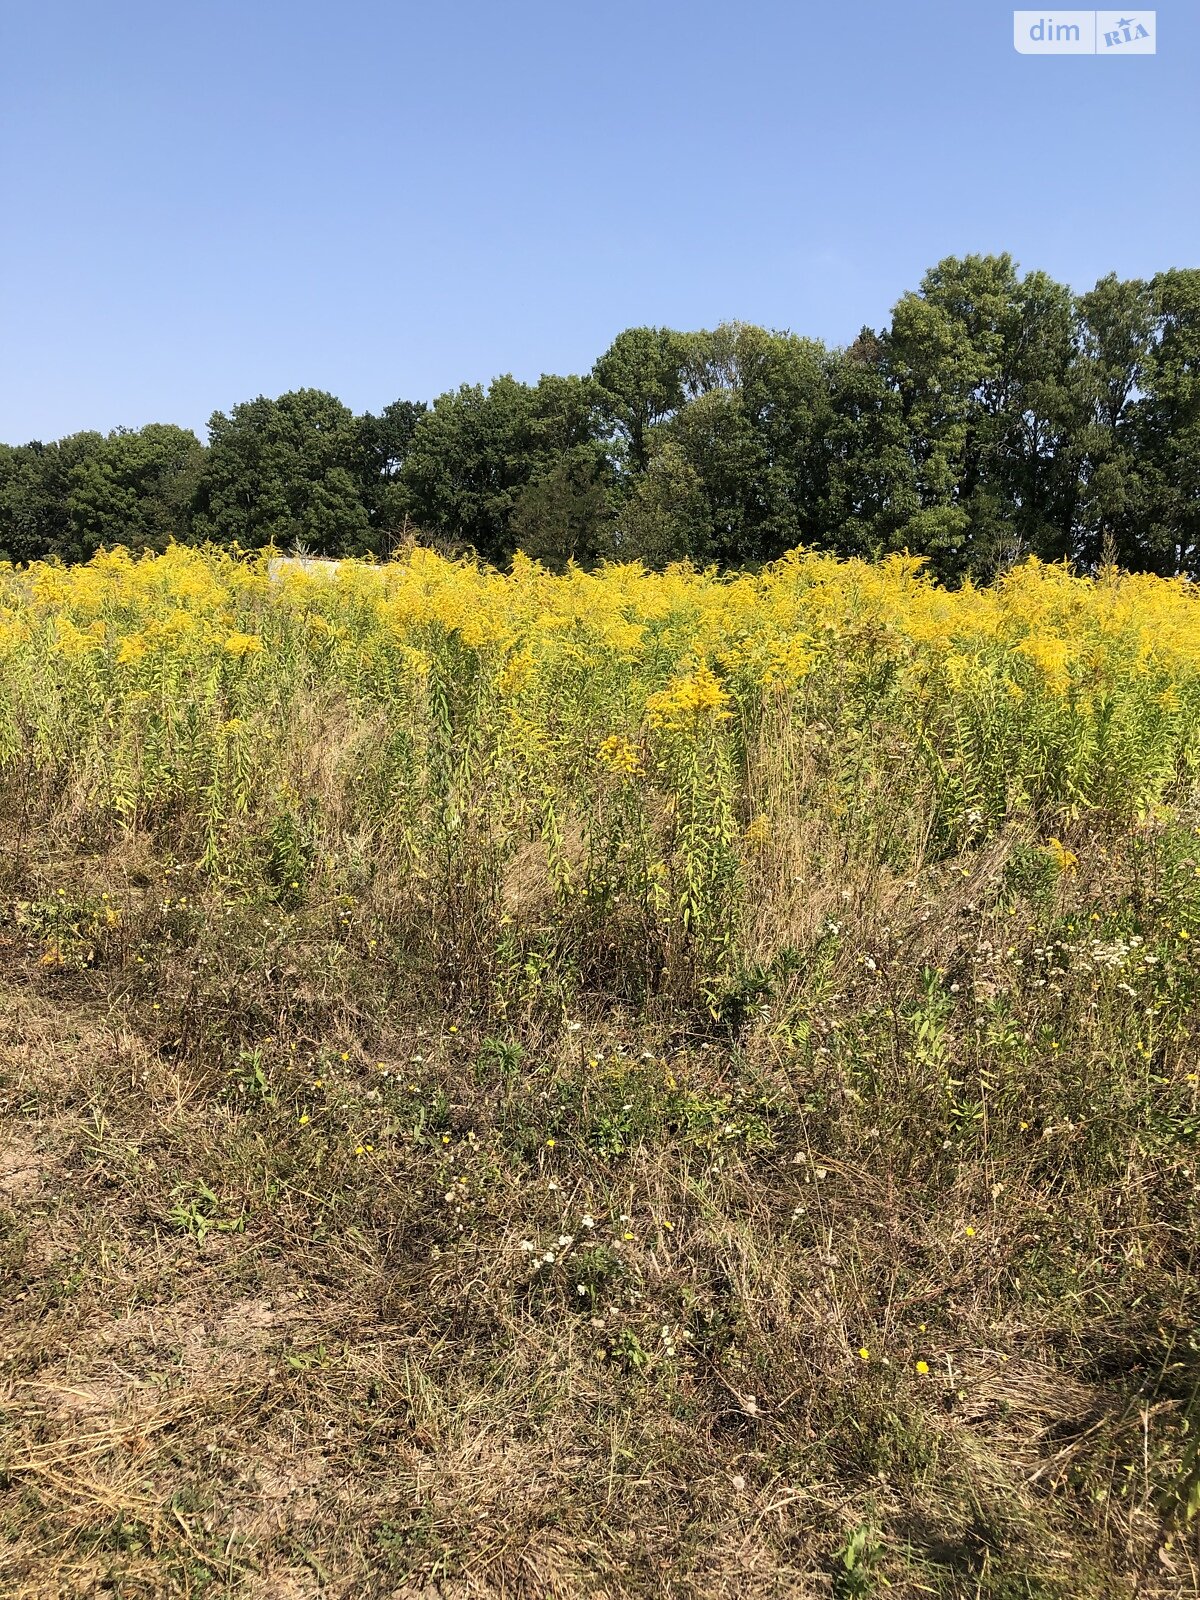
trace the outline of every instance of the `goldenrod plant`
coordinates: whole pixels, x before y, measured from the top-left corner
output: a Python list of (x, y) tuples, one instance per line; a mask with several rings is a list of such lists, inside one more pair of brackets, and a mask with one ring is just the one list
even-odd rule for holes
[[(0, 772), (62, 800), (92, 827), (168, 827), (218, 877), (272, 870), (295, 895), (331, 869), (330, 828), (404, 863), (405, 894), (450, 928), (483, 912), (492, 938), (504, 912), (506, 870), (535, 837), (561, 911), (593, 954), (639, 941), (638, 981), (715, 997), (737, 963), (749, 885), (768, 879), (782, 837), (805, 809), (805, 764), (839, 768), (846, 832), (879, 828), (865, 789), (887, 785), (889, 824), (910, 817), (909, 836), (888, 846), (895, 869), (986, 839), (1015, 820), (1054, 840), (1081, 821), (1123, 823), (1152, 816), (1193, 780), (1200, 733), (1200, 641), (1196, 595), (1190, 583), (1107, 571), (1090, 580), (1030, 561), (987, 589), (944, 590), (924, 577), (921, 560), (897, 555), (877, 566), (798, 552), (755, 575), (619, 566), (555, 576), (520, 556), (508, 575), (418, 549), (393, 566), (346, 563), (328, 570), (178, 547), (136, 560), (119, 549), (74, 569), (42, 564), (0, 570)], [(337, 740), (314, 750), (312, 719), (337, 719)]]
[(315, 563), (175, 546), (160, 555), (0, 568), (0, 1588), (11, 1595), (609, 1595), (637, 1600), (892, 1594), (987, 1600), (1135, 1600), (1199, 1593), (1200, 995), (1200, 613), (1188, 582), (1027, 563), (987, 588), (941, 588), (912, 556), (871, 564), (800, 551), (756, 574), (620, 565), (554, 574), (522, 557), (506, 573), (418, 548), (393, 564)]

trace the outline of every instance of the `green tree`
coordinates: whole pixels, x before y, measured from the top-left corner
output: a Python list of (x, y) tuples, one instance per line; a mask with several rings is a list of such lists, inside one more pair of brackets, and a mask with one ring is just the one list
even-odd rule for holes
[(864, 329), (849, 348), (831, 353), (826, 363), (830, 417), (823, 436), (825, 460), (825, 498), (818, 515), (822, 541), (844, 555), (875, 557), (903, 546), (905, 529), (911, 539), (911, 520), (919, 511), (914, 462), (899, 394), (887, 377), (883, 341), (869, 329)]
[(596, 554), (602, 542), (602, 530), (608, 519), (608, 465), (600, 438), (595, 385), (587, 378), (545, 376), (533, 387), (504, 375), (485, 390), (476, 384), (439, 397), (417, 424), (401, 476), (407, 506), (418, 529), (433, 539), (469, 545), (485, 560), (503, 564), (521, 541), (530, 541), (541, 558), (555, 565)]
[(1010, 255), (948, 258), (924, 275), (919, 293), (905, 295), (896, 306), (886, 341), (889, 372), (899, 391), (910, 438), (920, 507), (905, 532), (913, 545), (923, 540), (944, 577), (990, 577), (1006, 560), (1031, 552), (1050, 558), (1069, 553), (1078, 487), (1077, 440), (1084, 421), (1074, 377), (1076, 356), (1074, 304), (1069, 290), (1038, 271), (1020, 278)]
[(629, 485), (616, 513), (612, 554), (621, 561), (639, 560), (650, 567), (660, 569), (673, 562), (689, 559), (704, 565), (711, 557), (711, 510), (697, 469), (687, 461), (678, 442), (665, 433), (652, 440), (647, 468)]
[(1121, 280), (1110, 273), (1079, 299), (1080, 339), (1079, 387), (1086, 420), (1080, 434), (1080, 496), (1074, 542), (1075, 557), (1088, 568), (1110, 558), (1127, 567), (1140, 568), (1146, 560), (1147, 485), (1139, 455), (1139, 402), (1155, 346), (1156, 322), (1155, 297), (1150, 285), (1143, 280)]
[(656, 430), (671, 438), (700, 485), (708, 509), (691, 554), (725, 564), (759, 563), (777, 557), (795, 544), (819, 542), (824, 534), (820, 511), (826, 498), (825, 462), (821, 441), (831, 419), (825, 350), (819, 343), (745, 324), (732, 323), (685, 338), (684, 405)]
[(495, 379), (486, 391), (481, 385), (467, 385), (439, 397), (417, 424), (401, 475), (406, 504), (421, 535), (443, 543), (471, 546), (485, 561), (500, 562), (511, 553), (510, 522), (516, 498), (530, 478), (528, 442), (532, 408), (530, 388), (508, 375)]
[(53, 556), (69, 561), (79, 559), (82, 553), (71, 530), (68, 501), (72, 472), (104, 447), (104, 436), (95, 432), (82, 432), (47, 444), (37, 441), (17, 446), (0, 445), (0, 557), (21, 563)]
[(117, 429), (73, 465), (68, 476), (67, 513), (73, 557), (84, 560), (100, 548), (122, 545), (134, 551), (163, 550), (170, 541), (186, 541), (191, 533), (191, 509), (204, 466), (204, 449), (192, 431), (165, 424), (151, 424), (137, 431)]
[(1157, 275), (1151, 284), (1158, 337), (1146, 364), (1135, 429), (1139, 460), (1145, 480), (1145, 520), (1140, 545), (1144, 566), (1168, 574), (1195, 573), (1200, 565), (1200, 269), (1176, 269)]
[(354, 555), (373, 549), (372, 528), (363, 490), (360, 432), (353, 414), (333, 396), (317, 389), (302, 389), (272, 400), (263, 397), (235, 406), (228, 415), (216, 411), (209, 423), (210, 442), (192, 524), (198, 536), (253, 549), (272, 543), (284, 548), (297, 543), (320, 555)]
[(622, 331), (595, 364), (592, 375), (598, 388), (599, 403), (605, 426), (619, 443), (630, 471), (637, 474), (645, 470), (649, 459), (651, 430), (675, 414), (684, 401), (684, 368), (688, 358), (688, 338), (667, 328), (638, 327)]
[(510, 530), (512, 546), (557, 571), (572, 562), (587, 563), (614, 553), (612, 527), (614, 518), (611, 488), (602, 452), (578, 450), (562, 456), (526, 484), (515, 498)]
[(428, 408), (423, 402), (397, 401), (390, 404), (377, 416), (369, 412), (357, 420), (357, 470), (364, 504), (378, 553), (387, 554), (404, 523), (408, 510), (400, 476), (418, 423)]

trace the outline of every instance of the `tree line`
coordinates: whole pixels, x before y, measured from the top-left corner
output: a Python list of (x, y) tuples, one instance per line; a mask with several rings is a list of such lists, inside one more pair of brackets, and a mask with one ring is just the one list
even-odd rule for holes
[(1134, 570), (1194, 574), (1200, 561), (1200, 269), (1172, 269), (1145, 281), (1107, 276), (1082, 295), (1005, 255), (946, 258), (896, 303), (887, 329), (864, 329), (847, 348), (739, 322), (693, 333), (647, 327), (624, 330), (586, 375), (544, 376), (533, 385), (508, 377), (357, 416), (331, 394), (307, 388), (213, 414), (205, 446), (191, 431), (167, 423), (0, 448), (0, 557), (19, 562), (48, 557), (79, 562), (103, 547), (160, 550), (170, 541), (304, 548), (318, 555), (386, 555), (407, 535), (503, 565), (518, 548), (553, 567), (608, 559), (755, 566), (799, 544), (869, 557), (900, 549), (924, 553), (943, 581), (984, 580), (1027, 554), (1093, 568), (1108, 559)]

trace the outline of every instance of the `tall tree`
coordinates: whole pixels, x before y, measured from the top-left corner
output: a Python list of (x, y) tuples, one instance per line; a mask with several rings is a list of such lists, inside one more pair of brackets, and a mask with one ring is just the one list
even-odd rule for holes
[(37, 441), (17, 446), (0, 445), (0, 556), (20, 563), (55, 556), (67, 561), (80, 559), (83, 553), (71, 528), (68, 501), (72, 472), (104, 447), (104, 435), (85, 431), (47, 444)]
[(1088, 568), (1110, 558), (1129, 568), (1144, 565), (1148, 490), (1139, 453), (1139, 403), (1154, 350), (1156, 330), (1155, 297), (1150, 285), (1143, 280), (1121, 280), (1110, 273), (1079, 299), (1080, 357), (1078, 379), (1085, 419), (1080, 436), (1080, 487), (1073, 553)]
[(1142, 547), (1146, 565), (1164, 573), (1195, 573), (1200, 567), (1200, 269), (1177, 269), (1157, 275), (1151, 283), (1157, 327), (1157, 341), (1147, 362), (1136, 427), (1139, 454), (1147, 488)]
[(510, 529), (512, 546), (557, 571), (574, 562), (586, 563), (615, 554), (612, 495), (603, 455), (594, 451), (578, 450), (561, 456), (524, 486), (515, 499)]
[(170, 541), (186, 541), (190, 534), (192, 506), (203, 469), (205, 451), (192, 431), (165, 424), (151, 424), (137, 431), (116, 429), (72, 466), (68, 476), (67, 513), (74, 555), (85, 559), (101, 547), (123, 545), (135, 551), (163, 550)]
[(878, 335), (865, 327), (850, 348), (830, 353), (826, 363), (830, 416), (823, 438), (826, 492), (818, 514), (822, 541), (842, 554), (875, 557), (904, 545), (903, 535), (919, 508), (914, 461), (899, 394), (887, 377), (884, 347)]
[(573, 561), (593, 561), (611, 552), (615, 475), (601, 435), (602, 426), (598, 386), (592, 378), (543, 376), (530, 396), (530, 415), (526, 446), (529, 477), (515, 498), (510, 532), (512, 545), (558, 569)]
[(419, 419), (400, 480), (415, 525), (428, 536), (469, 545), (485, 560), (502, 564), (522, 541), (536, 547), (540, 558), (554, 564), (598, 554), (608, 513), (608, 464), (600, 438), (595, 386), (589, 378), (545, 376), (533, 387), (506, 375), (487, 388), (468, 386), (437, 398), (431, 411)]
[(377, 416), (369, 412), (357, 420), (357, 473), (368, 518), (379, 553), (386, 554), (404, 522), (407, 507), (401, 481), (402, 471), (418, 422), (427, 409), (423, 402), (394, 401)]
[(298, 543), (320, 555), (364, 554), (372, 549), (372, 529), (362, 490), (359, 428), (352, 413), (333, 396), (317, 389), (302, 389), (272, 400), (263, 397), (235, 406), (228, 415), (216, 411), (209, 423), (210, 444), (197, 498), (194, 525), (197, 535), (250, 548), (273, 544), (283, 547)]
[(798, 542), (817, 542), (821, 537), (820, 511), (826, 491), (821, 440), (830, 418), (825, 349), (816, 342), (746, 324), (732, 323), (686, 338), (685, 403), (668, 422), (658, 425), (674, 442), (697, 478), (707, 504), (706, 523), (696, 542), (695, 555), (723, 563), (760, 562), (773, 559)]
[(486, 391), (481, 385), (465, 385), (436, 399), (433, 406), (417, 423), (400, 480), (415, 524), (426, 537), (472, 547), (484, 560), (498, 562), (510, 554), (510, 521), (516, 497), (531, 477), (528, 446), (532, 407), (530, 388), (508, 375), (495, 379)]
[(687, 460), (679, 443), (665, 430), (653, 436), (646, 469), (626, 486), (615, 511), (614, 553), (619, 560), (638, 560), (655, 569), (687, 559), (704, 565), (712, 559), (711, 532), (712, 522), (711, 507), (697, 469)]
[(930, 549), (944, 577), (989, 576), (1006, 560), (1030, 552), (1052, 557), (1068, 552), (1077, 481), (1072, 452), (1081, 421), (1073, 379), (1075, 329), (1071, 291), (1037, 271), (1020, 278), (1010, 255), (947, 258), (924, 275), (919, 292), (901, 297), (886, 337), (890, 370), (901, 395), (911, 439), (920, 506), (908, 529), (913, 545)]
[(629, 469), (636, 474), (644, 471), (648, 463), (651, 430), (674, 414), (683, 402), (684, 369), (688, 358), (688, 338), (667, 328), (638, 327), (624, 330), (596, 362), (592, 374), (598, 386), (600, 407), (608, 427), (623, 446)]

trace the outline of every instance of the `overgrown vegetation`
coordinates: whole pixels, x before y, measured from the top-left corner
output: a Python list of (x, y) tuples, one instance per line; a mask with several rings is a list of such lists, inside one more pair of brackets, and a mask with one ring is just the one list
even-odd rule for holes
[(872, 566), (797, 555), (753, 579), (619, 568), (555, 578), (523, 560), (509, 577), (430, 556), (325, 577), (175, 549), (162, 558), (0, 573), (0, 754), (4, 783), (0, 950), (1, 1589), (14, 1595), (524, 1595), (1129, 1597), (1196, 1593), (1200, 1360), (1197, 1231), (1200, 650), (1190, 587), (1108, 571), (1094, 582), (1030, 564), (989, 590), (941, 591), (908, 559)]

